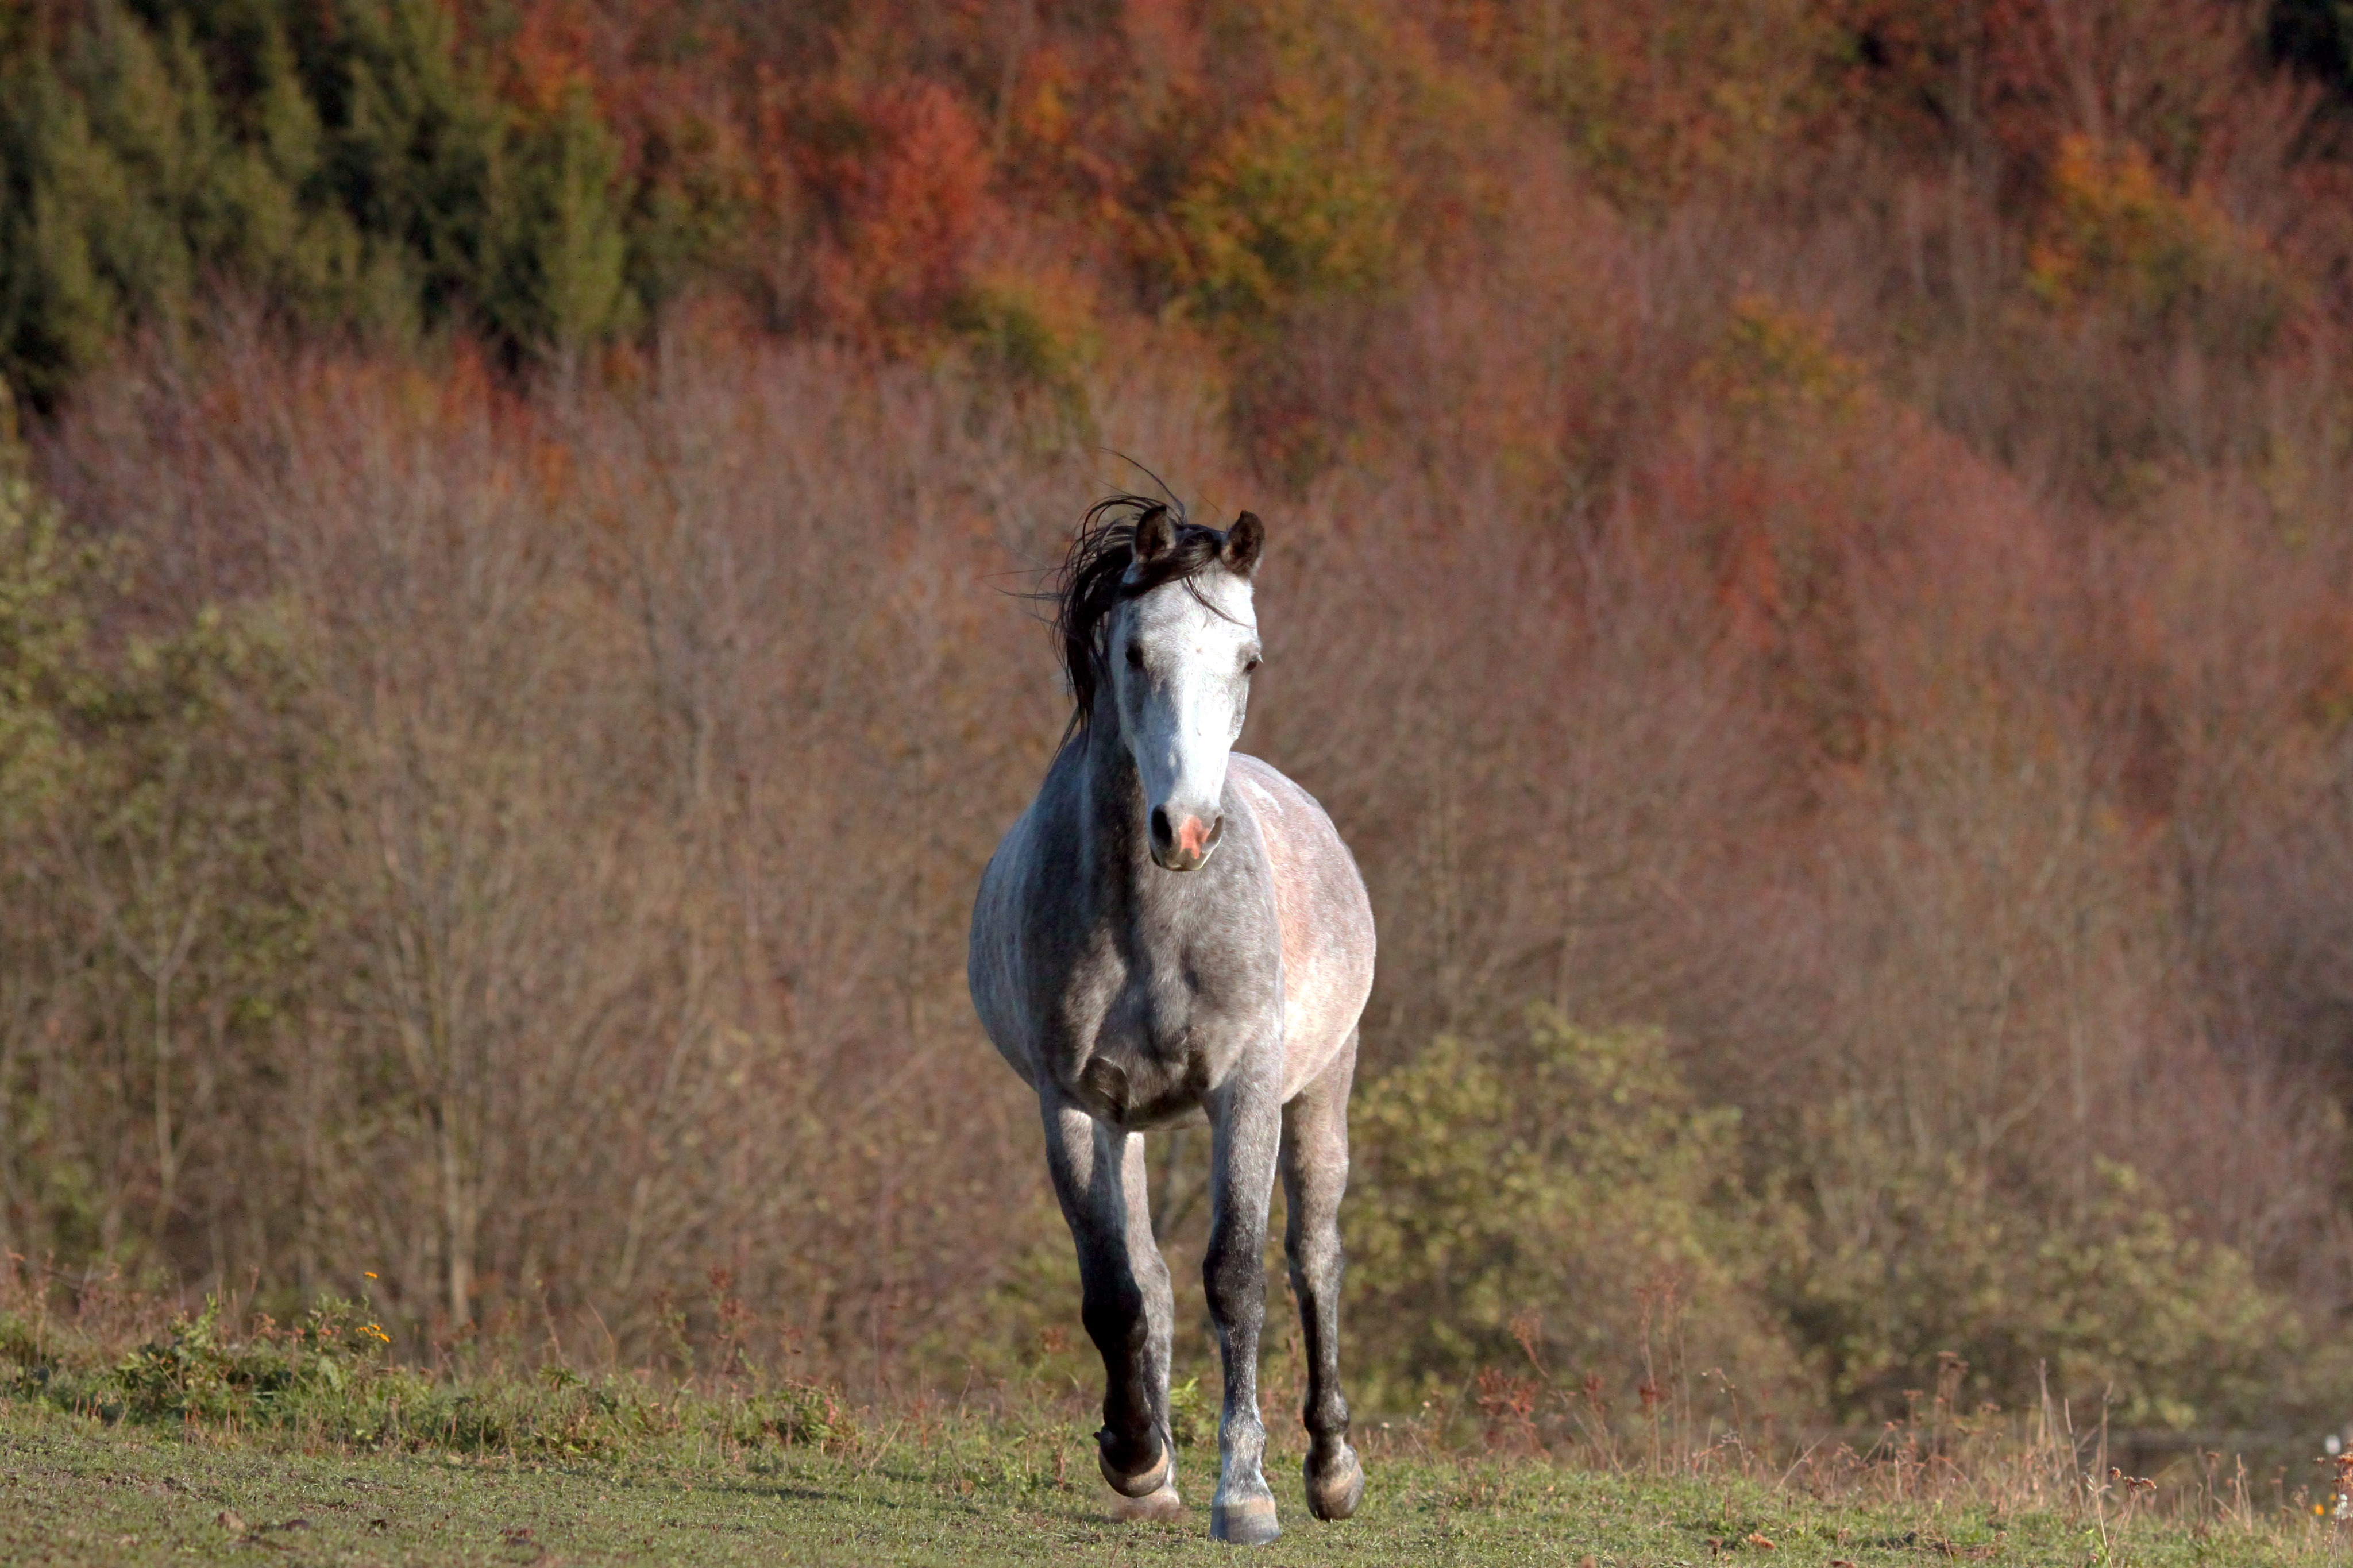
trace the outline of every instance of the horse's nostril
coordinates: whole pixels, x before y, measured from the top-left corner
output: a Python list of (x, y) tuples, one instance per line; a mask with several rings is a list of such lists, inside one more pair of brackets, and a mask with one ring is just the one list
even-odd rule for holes
[(1174, 833), (1165, 808), (1155, 806), (1150, 811), (1149, 825), (1150, 834), (1155, 846), (1165, 849), (1173, 844)]

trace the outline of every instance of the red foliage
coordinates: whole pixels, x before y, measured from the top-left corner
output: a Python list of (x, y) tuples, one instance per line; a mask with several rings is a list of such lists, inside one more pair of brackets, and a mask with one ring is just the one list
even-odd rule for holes
[(964, 102), (938, 83), (920, 80), (887, 88), (856, 110), (861, 135), (849, 153), (809, 158), (812, 182), (827, 199), (835, 222), (817, 261), (819, 301), (828, 316), (852, 329), (883, 334), (935, 317), (965, 283), (974, 247), (989, 218), (990, 159), (979, 129)]

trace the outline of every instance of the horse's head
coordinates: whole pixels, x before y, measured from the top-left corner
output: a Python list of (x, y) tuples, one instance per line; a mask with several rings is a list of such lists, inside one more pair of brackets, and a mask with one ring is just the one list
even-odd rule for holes
[[(1264, 536), (1257, 516), (1244, 511), (1226, 531), (1187, 522), (1165, 506), (1120, 497), (1098, 508), (1066, 568), (1063, 626), (1080, 724), (1087, 723), (1097, 690), (1105, 692), (1142, 783), (1151, 857), (1163, 868), (1187, 872), (1205, 865), (1222, 834), (1221, 799), (1230, 751), (1243, 726), (1250, 678), (1261, 657), (1251, 586)], [(1134, 521), (1111, 525), (1104, 514), (1114, 503), (1127, 507)]]
[[(1188, 872), (1204, 865), (1222, 834), (1221, 801), (1229, 752), (1244, 724), (1250, 678), (1261, 660), (1251, 583), (1263, 535), (1257, 517), (1246, 511), (1227, 532), (1173, 523), (1164, 510), (1139, 519), (1129, 580), (1138, 591), (1123, 599), (1107, 641), (1110, 673), (1124, 742), (1138, 769), (1146, 804), (1150, 853), (1164, 868)], [(1156, 569), (1189, 542), (1203, 557), (1190, 571), (1155, 582)]]

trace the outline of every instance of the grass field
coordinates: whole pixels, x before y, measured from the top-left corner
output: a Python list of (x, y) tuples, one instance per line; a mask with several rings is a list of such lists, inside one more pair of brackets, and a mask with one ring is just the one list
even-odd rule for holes
[[(111, 1422), (20, 1399), (0, 1408), (0, 1561), (13, 1564), (227, 1562), (540, 1564), (615, 1563), (1003, 1564), (1223, 1562), (1238, 1550), (1208, 1542), (1200, 1508), (1173, 1525), (1111, 1522), (1082, 1422), (936, 1416), (848, 1444), (746, 1447), (684, 1434), (598, 1458), (356, 1448), (280, 1429), (234, 1433)], [(1372, 1444), (1365, 1510), (1344, 1525), (1316, 1524), (1302, 1502), (1293, 1458), (1276, 1479), (1287, 1533), (1254, 1559), (1274, 1563), (1697, 1564), (1713, 1562), (1875, 1565), (1978, 1561), (2010, 1565), (2317, 1563), (2344, 1555), (2333, 1532), (2284, 1503), (2189, 1517), (2134, 1517), (2124, 1504), (2031, 1509), (1946, 1497), (1820, 1500), (1799, 1487), (1738, 1475), (1671, 1478), (1599, 1473), (1533, 1458), (1386, 1455)], [(1214, 1451), (1194, 1447), (1183, 1476), (1201, 1503)]]
[[(194, 1315), (162, 1300), (99, 1288), (63, 1315), (46, 1296), (0, 1316), (0, 1565), (158, 1563), (997, 1564), (1223, 1562), (1238, 1551), (1278, 1563), (1558, 1564), (1565, 1568), (1746, 1563), (1877, 1565), (1981, 1562), (2026, 1568), (2328, 1563), (2353, 1554), (2343, 1529), (2315, 1513), (2329, 1477), (2295, 1452), (2252, 1468), (2211, 1455), (2138, 1481), (2109, 1468), (2101, 1428), (2084, 1435), (2068, 1416), (1958, 1418), (1947, 1386), (1907, 1421), (1865, 1439), (1766, 1453), (1677, 1395), (1636, 1422), (1562, 1421), (1527, 1401), (1508, 1420), (1435, 1396), (1414, 1417), (1359, 1424), (1370, 1482), (1357, 1519), (1319, 1525), (1303, 1506), (1296, 1421), (1271, 1419), (1268, 1465), (1287, 1533), (1255, 1552), (1208, 1542), (1205, 1505), (1214, 1480), (1213, 1396), (1188, 1376), (1173, 1392), (1180, 1484), (1193, 1510), (1173, 1523), (1115, 1523), (1093, 1460), (1092, 1385), (1067, 1348), (1024, 1372), (972, 1382), (954, 1403), (932, 1396), (856, 1406), (842, 1390), (748, 1360), (739, 1342), (677, 1345), (670, 1364), (579, 1370), (501, 1340), (419, 1367), (392, 1359), (386, 1333), (353, 1303), (323, 1299), (290, 1324), (210, 1301)], [(1296, 1408), (1295, 1366), (1279, 1356), (1268, 1413)]]

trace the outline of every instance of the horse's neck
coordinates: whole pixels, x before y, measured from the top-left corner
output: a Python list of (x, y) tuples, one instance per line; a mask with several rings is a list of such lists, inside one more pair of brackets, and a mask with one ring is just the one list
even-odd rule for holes
[(1145, 836), (1144, 793), (1139, 774), (1118, 727), (1116, 714), (1099, 713), (1080, 743), (1083, 748), (1078, 804), (1081, 859), (1091, 893), (1104, 912), (1135, 915), (1182, 895), (1187, 879), (1160, 870), (1150, 859)]

